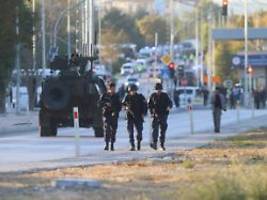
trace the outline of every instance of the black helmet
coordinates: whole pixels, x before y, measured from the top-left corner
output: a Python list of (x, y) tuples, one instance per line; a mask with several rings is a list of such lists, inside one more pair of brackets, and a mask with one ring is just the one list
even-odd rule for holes
[(130, 86), (129, 84), (128, 91), (137, 91), (138, 89), (138, 88), (135, 84), (131, 84)]
[(110, 82), (109, 84), (109, 88), (116, 87), (116, 84), (114, 82)]
[(162, 84), (160, 83), (156, 83), (155, 88), (155, 90), (162, 90), (163, 88)]

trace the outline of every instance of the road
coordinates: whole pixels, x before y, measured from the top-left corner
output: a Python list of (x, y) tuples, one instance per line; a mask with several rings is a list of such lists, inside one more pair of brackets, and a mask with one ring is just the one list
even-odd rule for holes
[(236, 111), (230, 110), (223, 114), (222, 123), (224, 127), (221, 134), (213, 134), (212, 118), (210, 110), (199, 110), (194, 112), (194, 125), (196, 133), (194, 135), (190, 135), (189, 116), (187, 112), (177, 113), (173, 113), (168, 117), (169, 127), (167, 134), (166, 152), (154, 151), (148, 147), (151, 131), (149, 118), (146, 119), (144, 126), (144, 138), (142, 152), (128, 152), (129, 145), (126, 127), (126, 120), (120, 120), (119, 124), (117, 142), (115, 146), (116, 152), (105, 152), (103, 149), (104, 143), (102, 138), (94, 138), (92, 130), (88, 129), (80, 129), (79, 133), (81, 136), (80, 144), (81, 152), (81, 158), (75, 158), (75, 144), (74, 140), (75, 130), (72, 128), (65, 128), (59, 129), (59, 136), (54, 138), (40, 138), (37, 131), (28, 132), (18, 135), (6, 136), (0, 137), (0, 172), (15, 171), (19, 171), (44, 168), (53, 168), (67, 166), (73, 166), (87, 164), (93, 164), (143, 158), (171, 153), (181, 149), (187, 149), (200, 146), (218, 137), (223, 137), (231, 135), (254, 128), (260, 127), (265, 125), (267, 118), (267, 110), (255, 111), (255, 118), (251, 119), (251, 110), (241, 110), (239, 123), (237, 123), (236, 115)]

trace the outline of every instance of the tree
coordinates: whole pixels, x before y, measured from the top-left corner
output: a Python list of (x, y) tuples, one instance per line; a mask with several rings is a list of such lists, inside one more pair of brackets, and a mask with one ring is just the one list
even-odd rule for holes
[(112, 71), (114, 72), (118, 72), (120, 68), (120, 66), (116, 65), (118, 62), (120, 55), (123, 52), (120, 52), (120, 48), (118, 48), (118, 45), (122, 43), (126, 43), (129, 39), (128, 40), (128, 35), (122, 30), (121, 30), (118, 32), (112, 29), (107, 29), (103, 31), (102, 40), (102, 46), (103, 46), (101, 50), (101, 57), (104, 62), (109, 64), (112, 65)]
[(215, 62), (216, 68), (216, 74), (223, 78), (224, 80), (229, 79), (233, 80), (237, 79), (237, 74), (235, 70), (231, 68), (232, 64), (232, 58), (234, 54), (243, 49), (243, 42), (233, 41), (229, 42), (223, 42), (217, 43), (216, 47), (215, 56), (216, 64)]
[[(23, 0), (9, 0), (7, 1), (2, 1), (0, 9), (0, 22), (1, 26), (0, 33), (0, 47), (1, 51), (0, 58), (0, 112), (5, 112), (5, 99), (7, 91), (7, 87), (10, 80), (11, 73), (14, 67), (15, 49), (16, 41), (26, 45), (30, 40), (31, 36), (30, 31), (27, 29), (31, 23), (31, 14), (29, 11), (29, 9)], [(20, 25), (20, 36), (18, 39), (16, 36), (16, 31), (15, 27), (16, 23), (16, 8), (17, 6), (19, 11)]]
[[(111, 29), (117, 32), (123, 31), (126, 35), (127, 33), (128, 41), (128, 42), (132, 43), (137, 44), (138, 47), (144, 46), (144, 41), (139, 32), (138, 31), (135, 21), (136, 20), (136, 16), (132, 16), (124, 13), (121, 11), (117, 9), (111, 9), (103, 18), (103, 28), (106, 29)], [(142, 15), (144, 15), (141, 13), (137, 13), (137, 16)]]
[(154, 44), (155, 37), (155, 33), (159, 33), (158, 34), (159, 43), (163, 43), (162, 44), (166, 42), (168, 37), (167, 36), (168, 31), (167, 27), (168, 27), (167, 23), (164, 18), (161, 17), (156, 15), (148, 15), (137, 21), (137, 24), (139, 31), (144, 38), (147, 44), (151, 45)]

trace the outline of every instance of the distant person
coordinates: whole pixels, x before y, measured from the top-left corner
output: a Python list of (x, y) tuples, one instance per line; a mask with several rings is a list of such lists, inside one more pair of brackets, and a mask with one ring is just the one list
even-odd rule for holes
[(232, 88), (230, 92), (229, 98), (230, 104), (230, 109), (235, 109), (236, 107), (236, 99), (235, 92), (235, 88)]
[[(148, 106), (150, 112), (153, 119), (152, 124), (152, 130), (153, 128), (152, 135), (152, 139), (151, 148), (157, 150), (157, 146), (158, 138), (160, 139), (160, 146), (163, 151), (165, 151), (165, 141), (167, 128), (168, 126), (167, 121), (170, 110), (172, 107), (172, 102), (167, 93), (163, 92), (162, 93), (163, 87), (161, 83), (156, 83), (155, 88), (156, 92), (155, 92), (150, 96)], [(160, 138), (159, 135), (159, 127), (160, 129)]]
[(173, 99), (176, 107), (179, 108), (180, 106), (180, 94), (179, 90), (176, 89), (174, 90)]
[(116, 140), (116, 135), (118, 124), (119, 113), (121, 110), (121, 102), (118, 94), (115, 93), (115, 83), (111, 82), (109, 85), (107, 93), (103, 94), (103, 95), (100, 100), (99, 103), (103, 110), (104, 123), (105, 141), (106, 144), (104, 150), (108, 151), (109, 149), (109, 142), (110, 144), (110, 150), (114, 152), (114, 144)]
[(147, 103), (145, 97), (141, 94), (137, 93), (138, 87), (134, 84), (133, 84), (128, 87), (128, 93), (125, 97), (122, 103), (125, 108), (127, 117), (127, 129), (129, 134), (129, 138), (131, 147), (130, 146), (130, 151), (135, 151), (135, 149), (134, 128), (135, 126), (137, 133), (137, 138), (136, 136), (137, 142), (137, 151), (141, 150), (141, 142), (143, 137), (142, 134), (143, 129), (144, 117), (147, 113)]
[(263, 108), (265, 109), (266, 107), (266, 103), (267, 95), (266, 88), (262, 88), (262, 90), (260, 92), (260, 96), (262, 107)]
[(121, 100), (122, 101), (125, 95), (125, 93), (126, 93), (124, 84), (122, 84), (119, 89), (118, 92), (119, 95)]
[(208, 103), (209, 91), (207, 87), (207, 85), (206, 83), (202, 89), (203, 97), (203, 105), (206, 106), (207, 106)]
[(226, 106), (225, 97), (221, 92), (220, 88), (218, 87), (217, 86), (212, 96), (211, 102), (212, 104), (213, 119), (214, 123), (214, 129), (215, 133), (220, 133), (221, 118), (222, 110), (226, 111)]
[(256, 109), (260, 109), (261, 97), (260, 91), (257, 89), (255, 90), (253, 96), (254, 94), (254, 102)]
[(73, 66), (78, 66), (79, 64), (78, 60), (79, 56), (77, 53), (72, 53), (70, 61), (70, 65)]

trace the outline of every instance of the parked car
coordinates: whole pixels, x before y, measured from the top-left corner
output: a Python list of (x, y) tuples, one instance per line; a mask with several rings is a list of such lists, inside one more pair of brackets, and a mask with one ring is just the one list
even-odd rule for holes
[(134, 72), (134, 64), (132, 63), (126, 63), (122, 65), (121, 70), (121, 75), (126, 75), (135, 73)]
[(152, 67), (154, 66), (150, 67), (147, 69), (147, 72), (149, 77), (153, 77), (155, 75), (157, 77), (159, 77), (161, 73), (160, 67), (156, 66), (158, 67)]
[(138, 59), (135, 61), (135, 65), (138, 72), (141, 72), (146, 69), (147, 65), (147, 61), (144, 59)]
[(133, 76), (129, 76), (129, 78), (128, 76), (125, 83), (125, 87), (128, 87), (130, 85), (135, 84), (138, 88), (140, 84), (138, 78)]
[[(27, 87), (23, 86), (22, 85), (19, 89), (19, 107), (20, 111), (28, 111), (29, 109), (29, 97)], [(11, 96), (12, 94), (11, 100), (12, 106), (15, 108), (17, 105), (17, 101), (16, 103), (17, 97), (16, 99), (17, 93), (17, 89), (16, 87), (12, 87)]]
[(179, 94), (180, 104), (182, 107), (187, 105), (189, 102), (193, 102), (196, 98), (199, 93), (199, 90), (201, 90), (197, 87), (180, 87), (176, 88), (176, 90)]

